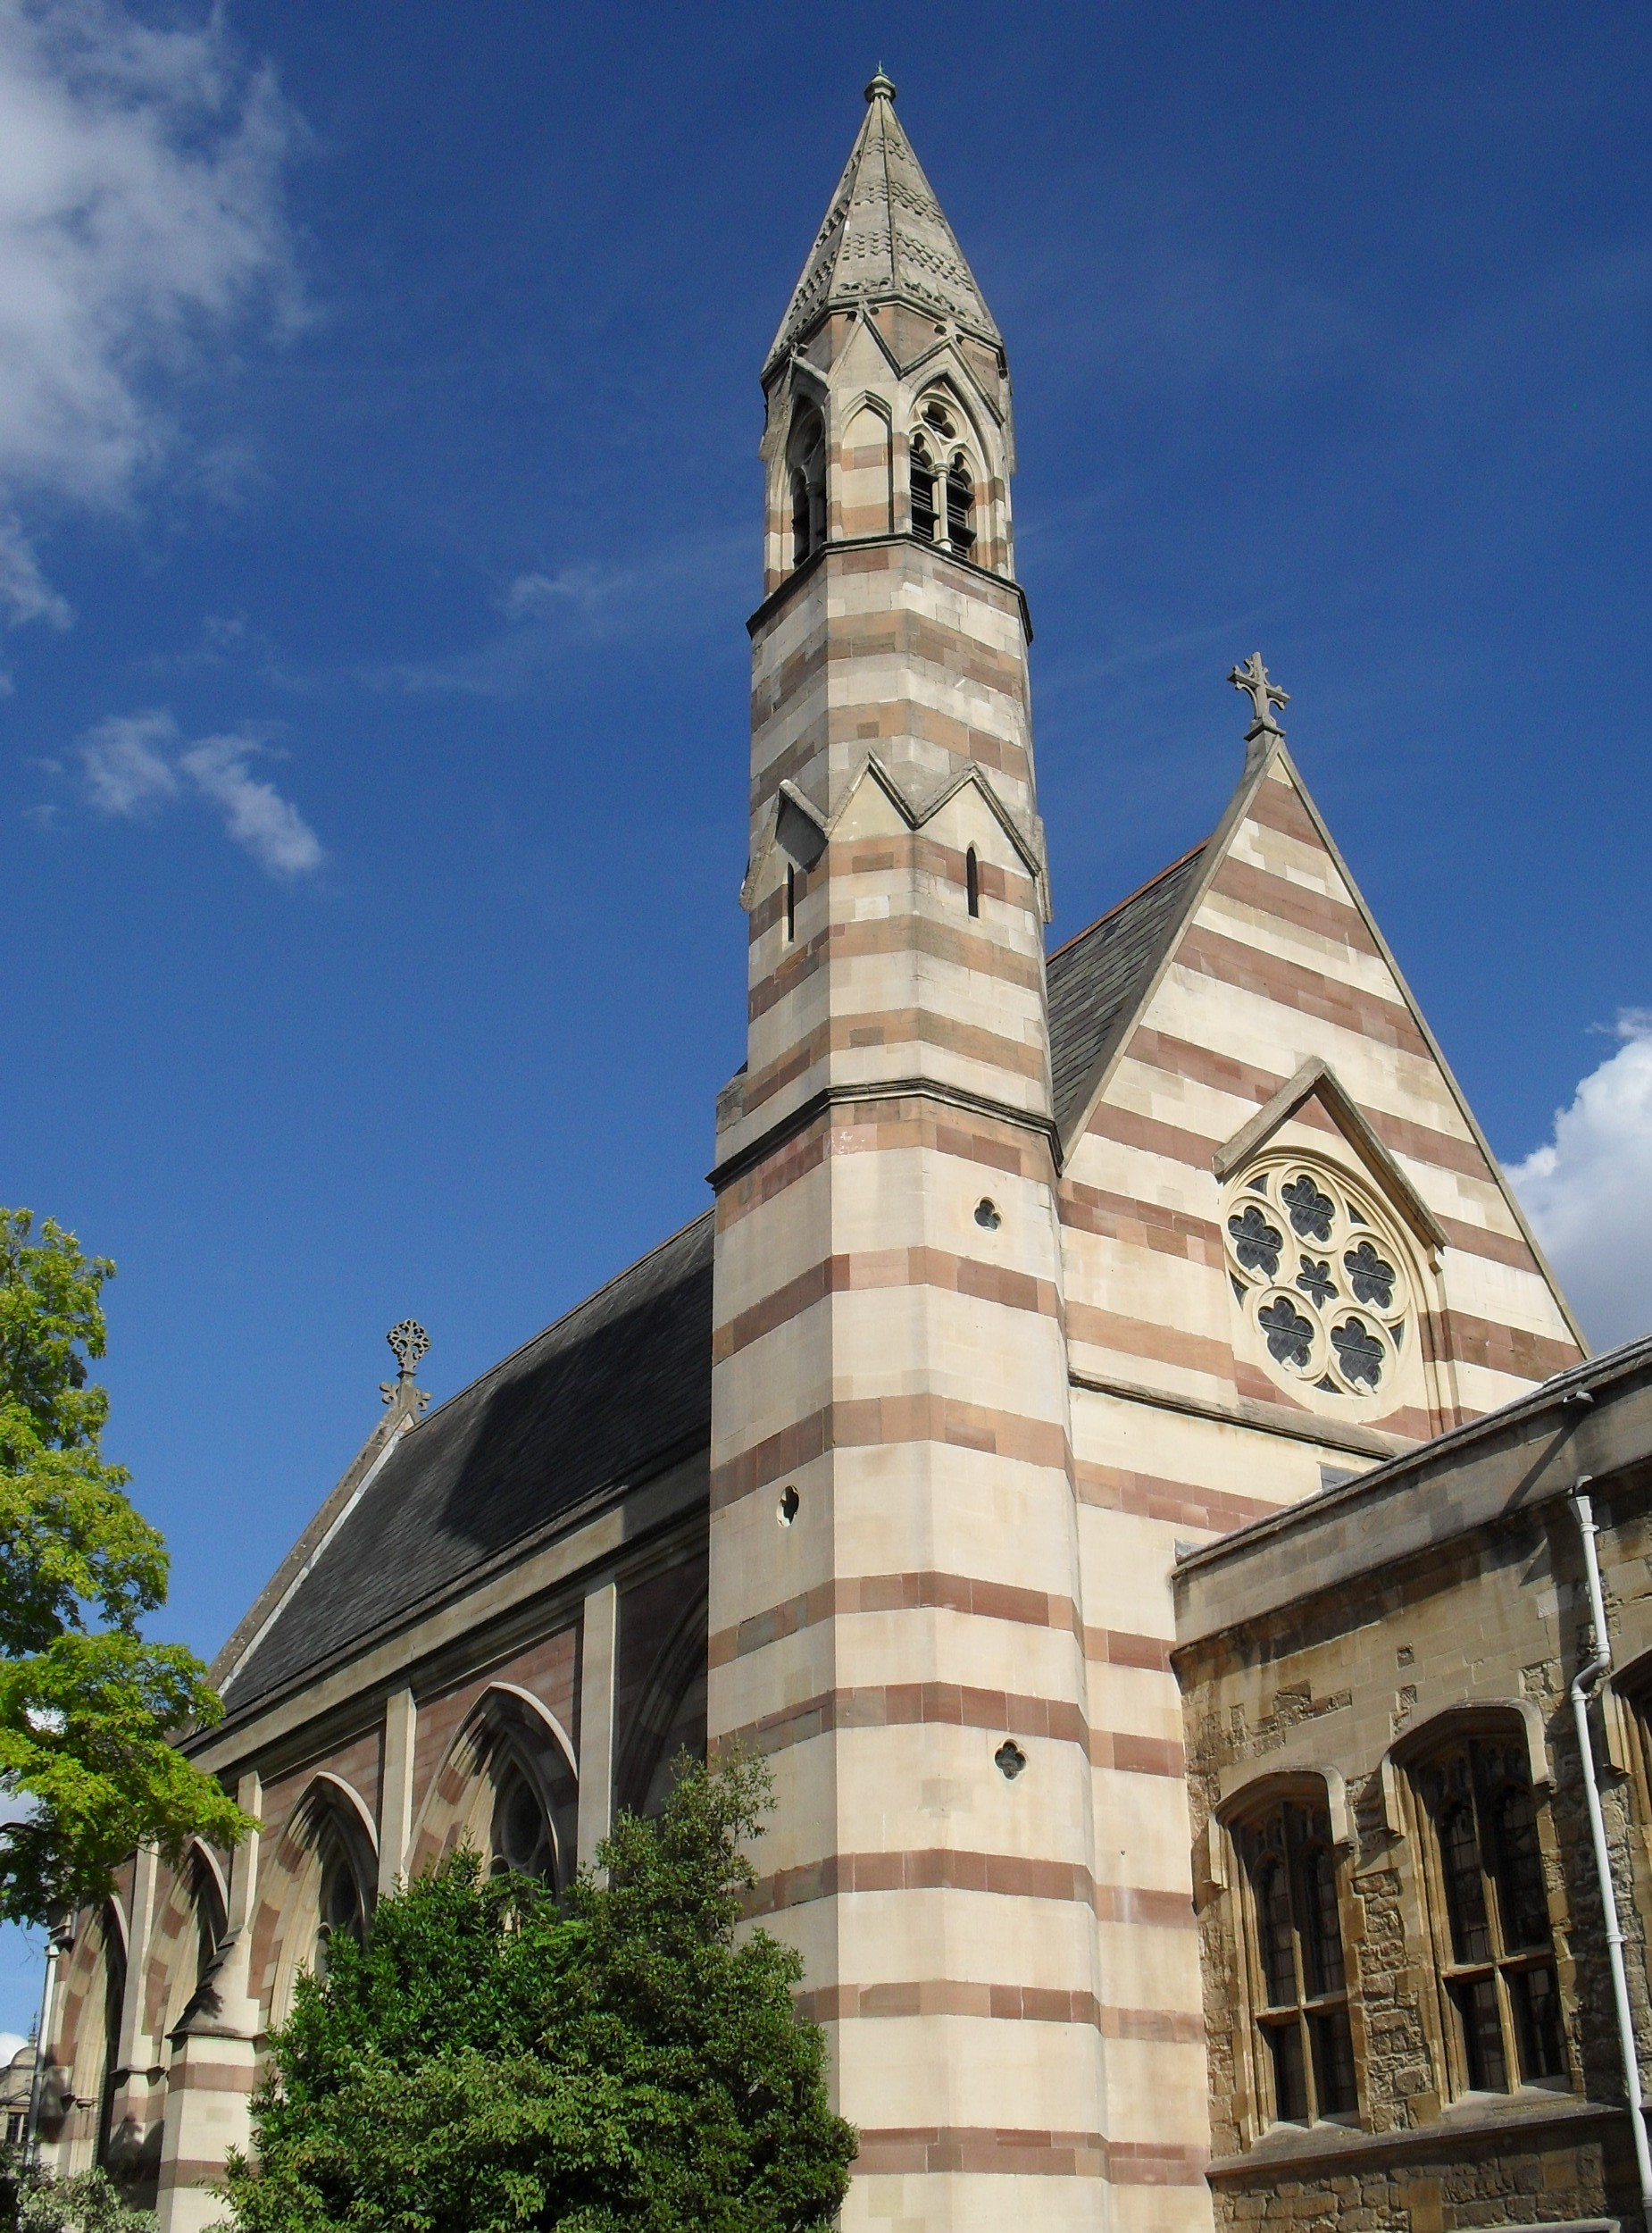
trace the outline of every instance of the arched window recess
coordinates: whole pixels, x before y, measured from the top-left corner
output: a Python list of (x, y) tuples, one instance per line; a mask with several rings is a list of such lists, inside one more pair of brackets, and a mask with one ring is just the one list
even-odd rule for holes
[(1335, 1778), (1335, 1811), (1331, 1780), (1324, 1773), (1303, 1771), (1264, 1777), (1237, 1792), (1220, 1807), (1218, 1834), (1238, 1864), (1231, 1885), (1240, 1894), (1238, 1941), (1253, 2060), (1253, 2092), (1263, 2123), (1308, 2124), (1351, 2119), (1358, 2111), (1341, 1906), (1343, 1866), (1349, 1841), (1342, 1779)]
[(787, 449), (788, 484), (790, 507), (793, 567), (801, 565), (827, 541), (825, 430), (819, 408), (808, 402), (796, 406)]
[(950, 398), (932, 394), (922, 402), (908, 444), (911, 531), (917, 539), (939, 544), (960, 556), (970, 557), (978, 540), (977, 475), (963, 440), (964, 422)]
[(1512, 1701), (1501, 1708), (1487, 1704), (1441, 1713), (1394, 1748), (1418, 1837), (1418, 1855), (1450, 2089), (1455, 2094), (1508, 2094), (1528, 2085), (1563, 2088), (1569, 2083), (1550, 1907), (1551, 1855), (1544, 1801), (1549, 1778), (1537, 1710)]

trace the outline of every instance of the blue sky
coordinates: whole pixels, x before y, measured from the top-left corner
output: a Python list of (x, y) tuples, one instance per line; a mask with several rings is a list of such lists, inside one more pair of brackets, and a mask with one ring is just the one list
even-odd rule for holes
[[(416, 1314), (433, 1335), (423, 1383), (446, 1394), (704, 1205), (714, 1091), (742, 1058), (746, 615), (758, 597), (757, 371), (882, 63), (900, 87), (899, 111), (1007, 339), (1017, 399), (1019, 560), (1037, 627), (1033, 685), (1061, 937), (1205, 832), (1239, 772), (1244, 707), (1222, 677), (1255, 646), (1291, 693), (1291, 744), (1498, 1150), (1512, 1165), (1599, 1342), (1652, 1326), (1652, 980), (1645, 901), (1652, 240), (1647, 187), (1652, 20), (1643, 6), (1087, 5), (555, 6), (519, 0), (122, 8), (102, 0), (0, 0), (0, 916), (11, 966), (1, 1199), (55, 1215), (121, 1267), (111, 1295), (113, 1448), (175, 1549), (170, 1633), (213, 1650), (373, 1422), (390, 1324)], [(0, 1948), (0, 2023), (23, 2028), (34, 1976)]]

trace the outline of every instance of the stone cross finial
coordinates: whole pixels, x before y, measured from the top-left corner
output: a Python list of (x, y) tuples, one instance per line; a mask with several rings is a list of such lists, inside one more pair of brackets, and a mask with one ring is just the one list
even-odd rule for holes
[(1253, 719), (1245, 737), (1247, 743), (1264, 734), (1283, 737), (1284, 732), (1273, 716), (1273, 707), (1284, 707), (1289, 701), (1289, 694), (1270, 680), (1259, 652), (1253, 652), (1244, 665), (1236, 665), (1228, 678), (1232, 686), (1250, 694), (1253, 703)]
[(430, 1349), (430, 1338), (421, 1326), (409, 1317), (395, 1326), (385, 1336), (398, 1361), (398, 1372), (396, 1383), (381, 1384), (380, 1392), (387, 1405), (400, 1398), (412, 1402), (415, 1410), (421, 1411), (430, 1400), (428, 1394), (413, 1386), (413, 1377), (419, 1364)]

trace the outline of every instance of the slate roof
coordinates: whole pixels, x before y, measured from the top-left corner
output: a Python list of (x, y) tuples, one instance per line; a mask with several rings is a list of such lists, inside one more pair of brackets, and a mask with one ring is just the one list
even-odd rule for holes
[(1047, 966), (1055, 1120), (1064, 1142), (1071, 1124), (1080, 1116), (1100, 1069), (1181, 917), (1197, 877), (1205, 847), (1201, 843), (1049, 957)]
[(644, 1477), (710, 1439), (713, 1212), (708, 1210), (407, 1432), (224, 1691), (227, 1707), (238, 1712), (345, 1645), (360, 1642), (509, 1551), (519, 1556), (528, 1540), (600, 1492)]
[(827, 309), (898, 296), (996, 344), (1002, 339), (962, 251), (893, 110), (894, 88), (880, 74), (867, 89), (868, 113), (769, 353), (770, 364), (794, 345)]
[[(576, 1510), (708, 1445), (710, 1430), (713, 1216), (708, 1210), (405, 1433), (231, 1673), (221, 1678), (228, 1709), (238, 1714), (444, 1595), (478, 1582), (490, 1567), (515, 1560)], [(1063, 1131), (1081, 1114), (1095, 1078), (1181, 918), (1197, 877), (1203, 846), (1177, 861), (1049, 958), (1048, 982), (1055, 1117)]]

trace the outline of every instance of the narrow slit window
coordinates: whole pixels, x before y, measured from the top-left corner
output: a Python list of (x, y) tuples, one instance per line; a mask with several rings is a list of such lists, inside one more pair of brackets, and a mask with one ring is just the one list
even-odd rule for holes
[(786, 913), (785, 917), (786, 939), (788, 943), (795, 941), (796, 931), (797, 874), (795, 866), (788, 864), (786, 879)]
[(979, 917), (980, 911), (980, 868), (976, 849), (972, 846), (967, 850), (965, 859), (965, 881), (968, 914), (972, 917)]

